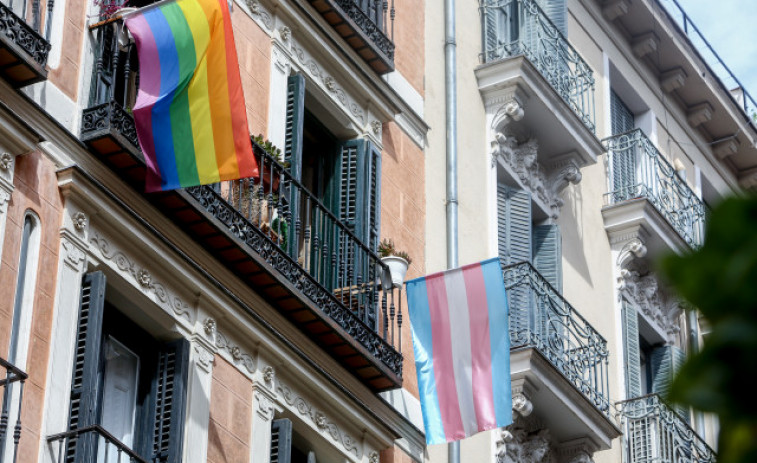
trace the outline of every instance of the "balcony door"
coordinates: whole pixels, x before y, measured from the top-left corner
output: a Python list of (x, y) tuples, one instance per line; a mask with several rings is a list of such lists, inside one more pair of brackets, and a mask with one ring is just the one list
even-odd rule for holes
[[(137, 409), (137, 393), (139, 378), (140, 359), (138, 355), (111, 336), (106, 342), (104, 348), (104, 355), (105, 359), (102, 406), (103, 412), (101, 421), (102, 427), (129, 448), (134, 448), (135, 424)], [(119, 451), (113, 446), (98, 446), (100, 461), (118, 461)]]
[[(637, 196), (638, 192), (635, 191), (637, 187), (637, 146), (629, 139), (627, 143), (623, 144), (612, 153), (612, 186), (611, 190), (615, 196), (615, 201), (627, 200)], [(619, 135), (632, 131), (635, 127), (635, 120), (632, 112), (615, 91), (611, 91), (611, 125), (612, 135)]]

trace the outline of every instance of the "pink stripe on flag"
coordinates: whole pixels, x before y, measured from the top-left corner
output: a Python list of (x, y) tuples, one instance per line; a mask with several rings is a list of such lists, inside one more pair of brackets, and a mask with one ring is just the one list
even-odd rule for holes
[(427, 278), (426, 282), (433, 337), (432, 342), (433, 360), (438, 400), (445, 434), (448, 440), (458, 439), (465, 436), (465, 432), (462, 421), (455, 382), (451, 340), (451, 332), (445, 284), (443, 273)]
[(469, 311), (472, 360), (472, 371), (473, 391), (476, 398), (474, 402), (479, 432), (497, 427), (496, 421), (493, 390), (492, 365), (488, 303), (486, 295), (486, 287), (481, 264), (476, 264), (463, 268), (463, 275), (465, 282)]
[[(141, 13), (125, 20), (128, 28), (134, 38), (139, 53), (140, 63), (140, 82), (137, 99), (133, 111), (139, 141), (148, 169), (155, 173), (155, 175), (146, 175), (146, 191), (157, 191), (161, 189), (160, 182), (161, 175), (157, 162), (153, 137), (152, 118), (152, 109), (159, 96), (161, 79), (160, 68), (160, 62), (156, 42), (150, 26)], [(171, 134), (161, 134), (166, 137)]]

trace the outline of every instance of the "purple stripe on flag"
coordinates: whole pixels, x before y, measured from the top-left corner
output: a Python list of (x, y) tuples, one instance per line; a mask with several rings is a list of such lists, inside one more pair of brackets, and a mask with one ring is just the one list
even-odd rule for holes
[(497, 428), (494, 403), (492, 375), (492, 360), (489, 327), (489, 315), (485, 281), (481, 264), (477, 263), (463, 268), (468, 303), (470, 322), (470, 334), (472, 358), (472, 373), (473, 391), (476, 398), (475, 407), (478, 427), (479, 431)]
[(137, 102), (133, 108), (133, 112), (139, 141), (148, 169), (153, 171), (156, 175), (146, 175), (146, 182), (152, 182), (145, 187), (147, 191), (160, 190), (160, 184), (153, 180), (161, 178), (160, 171), (157, 162), (153, 137), (152, 122), (152, 109), (160, 93), (160, 80), (161, 82), (159, 59), (156, 42), (150, 26), (142, 14), (138, 14), (125, 21), (135, 41), (137, 48), (140, 52), (140, 60), (144, 56), (144, 63), (152, 63), (148, 66), (140, 66), (140, 81)]
[(445, 284), (443, 274), (428, 277), (426, 281), (432, 327), (432, 334), (434, 371), (437, 388), (437, 393), (444, 430), (448, 440), (452, 440), (456, 436), (464, 435), (465, 433), (460, 412), (457, 392), (453, 373), (454, 367), (452, 352), (450, 324)]

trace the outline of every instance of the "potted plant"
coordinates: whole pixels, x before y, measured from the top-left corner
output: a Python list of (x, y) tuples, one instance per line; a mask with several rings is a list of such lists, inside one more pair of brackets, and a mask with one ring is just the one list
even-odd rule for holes
[(391, 281), (394, 287), (400, 287), (404, 281), (407, 270), (412, 261), (409, 255), (404, 251), (398, 251), (391, 239), (385, 239), (379, 244), (378, 251), (382, 261), (389, 267)]

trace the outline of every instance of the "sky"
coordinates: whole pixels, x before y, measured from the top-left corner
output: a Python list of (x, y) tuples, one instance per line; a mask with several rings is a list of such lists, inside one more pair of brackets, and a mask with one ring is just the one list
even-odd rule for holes
[[(757, 101), (757, 0), (677, 0), (692, 21), (751, 95)], [(660, 0), (667, 9), (675, 9), (672, 0)], [(730, 88), (738, 86), (735, 82), (723, 82)]]

